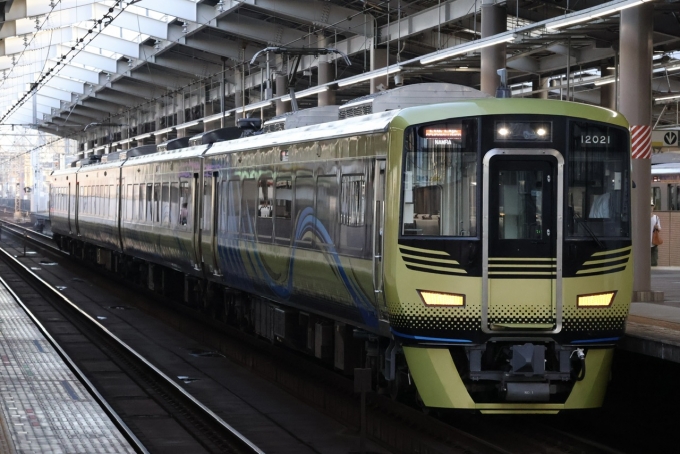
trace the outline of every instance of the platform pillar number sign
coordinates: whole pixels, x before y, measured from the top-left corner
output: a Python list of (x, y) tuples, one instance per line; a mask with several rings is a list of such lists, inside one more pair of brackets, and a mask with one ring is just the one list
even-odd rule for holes
[(359, 453), (364, 454), (365, 452), (366, 424), (366, 393), (371, 391), (372, 387), (372, 377), (370, 368), (354, 368), (354, 391), (361, 394), (361, 417), (360, 448)]

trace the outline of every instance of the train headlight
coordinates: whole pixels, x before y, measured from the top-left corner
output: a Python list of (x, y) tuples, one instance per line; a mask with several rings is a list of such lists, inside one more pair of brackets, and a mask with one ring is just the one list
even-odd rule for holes
[(581, 308), (586, 307), (609, 307), (613, 303), (616, 291), (600, 293), (595, 294), (578, 295), (577, 300), (577, 307)]
[(465, 306), (465, 295), (459, 294), (446, 293), (418, 290), (420, 296), (426, 306), (451, 307), (461, 307)]

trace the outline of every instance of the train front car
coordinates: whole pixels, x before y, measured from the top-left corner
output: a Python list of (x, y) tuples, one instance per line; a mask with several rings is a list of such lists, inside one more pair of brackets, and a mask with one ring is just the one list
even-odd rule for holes
[(400, 342), (423, 404), (429, 407), (476, 409), (486, 413), (555, 413), (563, 409), (594, 408), (602, 405), (615, 344), (623, 334), (632, 292), (632, 268), (630, 222), (630, 141), (627, 121), (614, 111), (556, 100), (484, 99), (474, 101), (404, 109), (392, 122), (388, 175), (385, 241), (385, 292), (393, 335)]

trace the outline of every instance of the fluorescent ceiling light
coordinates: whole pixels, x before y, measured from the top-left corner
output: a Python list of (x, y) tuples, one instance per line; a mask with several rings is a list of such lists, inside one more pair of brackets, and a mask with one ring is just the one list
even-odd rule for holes
[(203, 120), (199, 120), (195, 121), (189, 122), (179, 125), (176, 126), (175, 129), (178, 130), (184, 129), (198, 124)]
[(546, 29), (549, 30), (564, 27), (614, 13), (628, 8), (636, 6), (650, 0), (623, 0), (625, 1), (612, 2), (607, 6), (604, 7), (598, 6), (590, 8), (574, 13), (565, 16), (565, 18), (560, 20), (556, 20), (546, 25)]
[(173, 127), (169, 127), (167, 128), (163, 128), (165, 129), (158, 130), (154, 132), (155, 135), (164, 134), (173, 130), (175, 128)]
[(512, 41), (516, 39), (515, 34), (503, 34), (497, 35), (491, 37), (473, 41), (468, 43), (450, 48), (448, 50), (430, 55), (420, 60), (420, 64), (427, 64), (454, 56), (467, 53), (472, 51), (491, 46)]
[[(327, 91), (330, 88), (326, 85), (322, 86), (319, 86), (304, 90), (294, 94), (297, 100), (298, 99)], [(291, 95), (284, 95), (280, 101), (287, 102), (291, 100)]]
[(361, 100), (348, 103), (341, 106), (342, 109), (353, 107), (361, 105), (372, 104), (375, 98), (371, 98), (369, 99)]
[(386, 68), (383, 68), (348, 78), (337, 82), (339, 87), (347, 86), (361, 82), (379, 77), (384, 76), (395, 73), (401, 71), (401, 67), (397, 65)]
[(135, 140), (139, 140), (150, 137), (153, 133), (149, 133), (145, 134), (139, 135), (133, 138)]
[(612, 77), (608, 78), (604, 78), (597, 80), (593, 82), (595, 86), (600, 86), (613, 83), (615, 82), (615, 79)]
[(231, 115), (231, 112), (224, 112), (205, 117), (201, 120), (205, 123), (223, 118), (223, 117), (227, 117)]
[(680, 94), (676, 94), (674, 95), (666, 96), (664, 97), (654, 98), (655, 101), (660, 101), (676, 99), (680, 99)]
[(653, 69), (653, 73), (664, 72), (664, 71), (669, 72), (680, 70), (680, 65), (676, 65), (674, 66), (661, 66)]
[(255, 103), (242, 107), (237, 108), (236, 110), (249, 111), (271, 106), (272, 102), (272, 100), (265, 100), (267, 101), (263, 101)]

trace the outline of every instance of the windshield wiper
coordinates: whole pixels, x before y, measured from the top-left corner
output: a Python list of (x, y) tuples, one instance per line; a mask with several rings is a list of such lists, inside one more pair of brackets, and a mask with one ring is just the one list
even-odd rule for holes
[(580, 221), (580, 226), (581, 224), (584, 228), (601, 249), (605, 249), (604, 245), (603, 244), (598, 237), (591, 229), (588, 225), (586, 220), (584, 219), (578, 214), (574, 211), (574, 219)]

